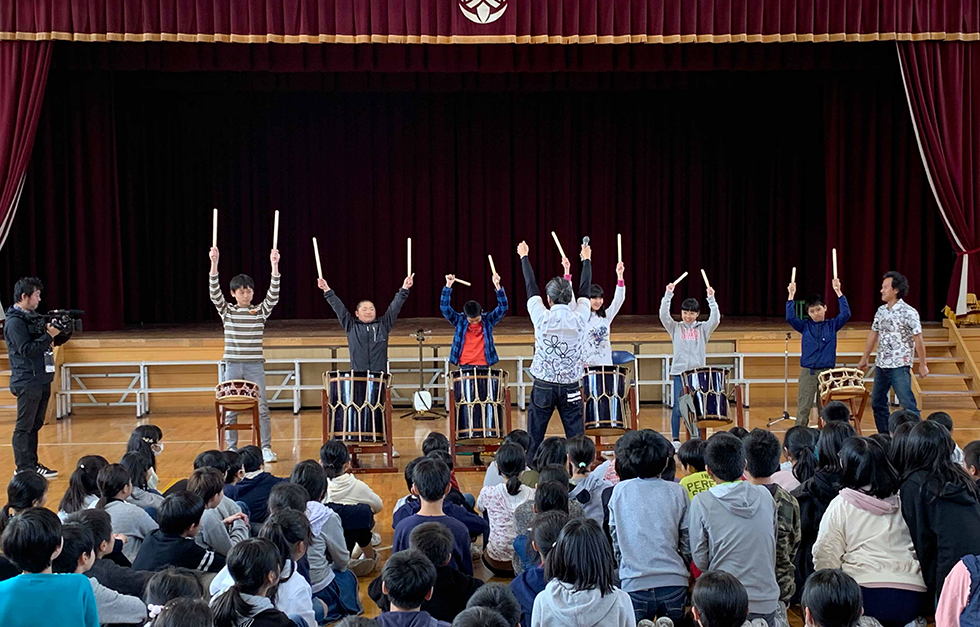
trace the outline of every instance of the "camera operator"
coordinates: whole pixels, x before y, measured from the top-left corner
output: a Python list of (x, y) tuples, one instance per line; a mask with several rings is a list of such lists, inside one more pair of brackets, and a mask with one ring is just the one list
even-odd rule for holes
[(17, 417), (12, 439), (12, 446), (18, 472), (33, 471), (49, 479), (57, 477), (57, 471), (48, 468), (38, 461), (38, 433), (44, 423), (51, 387), (55, 371), (53, 351), (53, 339), (61, 332), (36, 312), (41, 300), (42, 283), (37, 277), (26, 277), (18, 280), (14, 289), (14, 305), (7, 309), (4, 331), (11, 371), (10, 380), (10, 390), (17, 399)]

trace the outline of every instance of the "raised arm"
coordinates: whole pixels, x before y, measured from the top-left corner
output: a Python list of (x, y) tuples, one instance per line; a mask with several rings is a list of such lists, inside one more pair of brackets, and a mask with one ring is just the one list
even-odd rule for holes
[(211, 265), (209, 275), (209, 290), (211, 301), (215, 306), (220, 316), (224, 316), (228, 309), (228, 305), (224, 298), (220, 288), (218, 269), (219, 251), (217, 247), (212, 247), (209, 252), (209, 257), (211, 261)]
[(337, 295), (329, 286), (325, 280), (321, 278), (317, 283), (318, 287), (323, 290), (325, 300), (329, 303), (336, 315), (341, 326), (348, 332), (354, 323), (352, 317), (342, 301)]
[(387, 310), (381, 320), (382, 324), (386, 330), (390, 330), (393, 326), (403, 305), (406, 302), (410, 292), (409, 291), (413, 284), (414, 274), (405, 278), (402, 286), (397, 292)]
[(844, 326), (849, 319), (851, 315), (849, 304), (841, 289), (841, 283), (839, 279), (833, 279), (833, 288), (838, 298), (839, 312), (835, 319), (835, 328), (838, 330)]
[(505, 315), (508, 310), (509, 306), (508, 300), (504, 288), (501, 287), (499, 283), (499, 276), (496, 276), (497, 280), (495, 282), (496, 290), (497, 306), (487, 316), (487, 321), (491, 326), (497, 324)]
[(709, 336), (716, 330), (720, 323), (720, 311), (715, 296), (715, 292), (713, 288), (707, 288), (707, 300), (709, 307), (709, 317), (705, 325), (704, 331), (707, 336)]
[(786, 304), (786, 320), (795, 331), (802, 333), (805, 328), (804, 322), (797, 317), (795, 309), (795, 300), (796, 286), (795, 282), (791, 282), (788, 286), (788, 296)]
[(593, 274), (591, 263), (591, 247), (588, 245), (582, 245), (580, 254), (582, 261), (582, 273), (580, 279), (578, 293), (578, 297), (587, 299), (590, 297)]
[(662, 324), (669, 334), (673, 335), (674, 330), (678, 324), (672, 317), (670, 311), (671, 303), (674, 293), (674, 283), (667, 284), (666, 290), (661, 302), (659, 313), (660, 319)]
[(455, 276), (451, 274), (446, 276), (446, 285), (442, 290), (440, 300), (440, 310), (442, 314), (450, 323), (454, 325), (458, 324), (462, 315), (454, 310), (451, 306), (452, 285), (455, 280)]
[(270, 254), (271, 270), (271, 276), (270, 285), (265, 298), (260, 306), (260, 310), (264, 318), (268, 318), (279, 299), (280, 280), (279, 267), (279, 250), (273, 249)]
[(522, 241), (518, 246), (517, 251), (521, 261), (522, 271), (524, 277), (527, 296), (528, 300), (536, 296), (540, 297), (540, 292), (536, 280), (533, 269), (528, 258), (529, 248), (526, 242)]
[(617, 274), (617, 286), (615, 290), (614, 296), (612, 301), (606, 310), (606, 316), (610, 324), (618, 313), (625, 301), (626, 289), (624, 279), (625, 265), (621, 262), (617, 264), (616, 272)]

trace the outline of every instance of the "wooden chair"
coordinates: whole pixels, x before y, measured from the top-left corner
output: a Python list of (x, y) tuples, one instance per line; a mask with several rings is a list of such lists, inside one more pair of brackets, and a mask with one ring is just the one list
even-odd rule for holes
[[(259, 400), (257, 396), (238, 394), (229, 394), (229, 384), (239, 384), (238, 390), (242, 388), (241, 384), (248, 383), (258, 389), (256, 384), (246, 381), (230, 381), (219, 384), (216, 388), (215, 412), (216, 418), (217, 442), (219, 450), (224, 450), (226, 439), (226, 431), (239, 431), (252, 430), (251, 445), (259, 446)], [(239, 421), (235, 424), (225, 424), (226, 414), (231, 411), (239, 414)], [(249, 424), (240, 422), (242, 413), (251, 411), (252, 420)]]

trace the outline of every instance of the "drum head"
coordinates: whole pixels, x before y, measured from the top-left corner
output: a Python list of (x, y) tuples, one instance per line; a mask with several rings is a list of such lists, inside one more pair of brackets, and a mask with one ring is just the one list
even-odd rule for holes
[(606, 437), (615, 436), (619, 436), (625, 433), (629, 429), (625, 428), (606, 427), (596, 428), (592, 428), (586, 427), (585, 435)]
[[(491, 437), (483, 437), (481, 438), (462, 438), (464, 439), (457, 438), (456, 444), (462, 446), (484, 446), (499, 445), (503, 443), (503, 438)], [(459, 453), (462, 454), (469, 454), (467, 453)]]
[(696, 422), (698, 428), (715, 428), (727, 426), (732, 424), (732, 420), (725, 417), (714, 416), (716, 417), (707, 417), (703, 419), (698, 419)]

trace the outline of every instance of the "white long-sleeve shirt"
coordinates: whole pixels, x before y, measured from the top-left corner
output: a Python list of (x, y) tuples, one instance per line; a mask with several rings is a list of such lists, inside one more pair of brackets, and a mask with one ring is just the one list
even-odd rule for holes
[(612, 354), (610, 339), (610, 328), (612, 323), (625, 301), (626, 288), (624, 284), (617, 286), (612, 300), (603, 317), (591, 310), (591, 299), (584, 297), (580, 297), (577, 302), (576, 311), (587, 313), (589, 317), (587, 322), (585, 340), (583, 344), (583, 362), (587, 365), (612, 365)]
[(328, 486), (327, 501), (344, 505), (354, 505), (362, 503), (368, 504), (375, 515), (383, 509), (382, 499), (364, 482), (348, 472), (329, 481)]
[(541, 296), (533, 296), (526, 302), (535, 332), (535, 350), (530, 372), (534, 378), (545, 382), (563, 384), (577, 383), (583, 377), (583, 351), (588, 323), (587, 314), (564, 304), (555, 304), (550, 309), (544, 305)]

